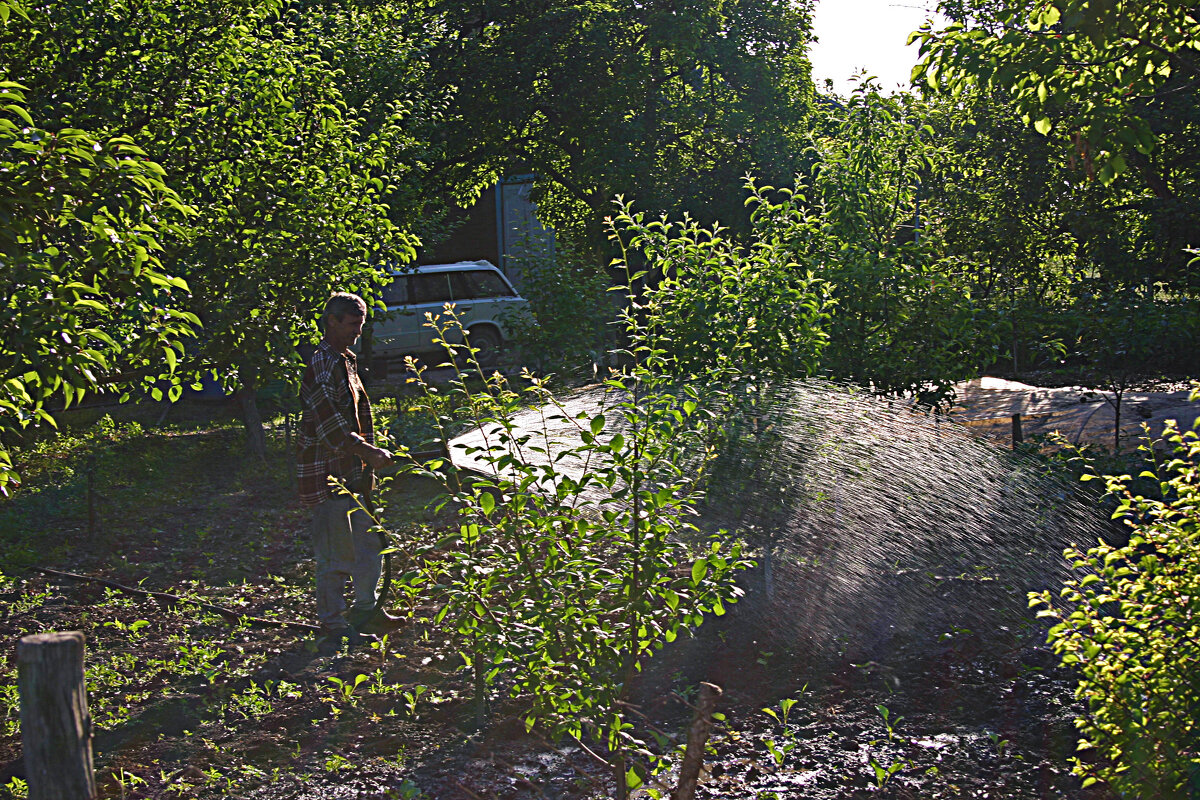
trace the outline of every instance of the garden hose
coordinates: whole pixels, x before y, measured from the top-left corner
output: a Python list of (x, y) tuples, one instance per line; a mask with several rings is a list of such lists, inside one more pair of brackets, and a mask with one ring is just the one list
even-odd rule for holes
[[(378, 591), (375, 604), (364, 622), (368, 622), (378, 617), (385, 607), (390, 597), (391, 590), (392, 568), (391, 550), (388, 531), (384, 527), (377, 525), (380, 548), (383, 557), (382, 588)], [(365, 482), (365, 489), (361, 495), (362, 504), (365, 510), (373, 507), (374, 471), (368, 466), (364, 472)]]
[(391, 550), (388, 532), (380, 525), (378, 531), (381, 551), (383, 558), (382, 588), (378, 591), (376, 603), (368, 619), (374, 619), (383, 611), (389, 599), (391, 591), (392, 567)]

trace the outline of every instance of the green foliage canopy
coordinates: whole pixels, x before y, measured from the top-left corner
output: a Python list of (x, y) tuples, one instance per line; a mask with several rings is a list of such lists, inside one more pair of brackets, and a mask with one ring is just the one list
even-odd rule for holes
[(180, 354), (181, 370), (195, 377), (214, 371), (229, 385), (251, 389), (273, 379), (296, 379), (296, 343), (315, 338), (315, 313), (332, 289), (372, 294), (375, 259), (411, 259), (414, 241), (396, 228), (383, 201), (395, 171), (386, 142), (398, 123), (399, 113), (379, 114), (370, 132), (343, 100), (338, 82), (344, 75), (320, 60), (310, 37), (299, 36), (280, 14), (287, 7), (274, 0), (107, 2), (65, 0), (32, 8), (27, 18), (12, 18), (0, 34), (0, 66), (27, 85), (31, 113), (53, 131), (79, 127), (134, 139), (165, 168), (170, 187), (196, 211), (172, 230), (161, 259), (167, 270), (186, 279), (191, 296), (175, 298), (204, 322), (204, 333)]
[(500, 172), (518, 168), (538, 174), (537, 199), (540, 217), (562, 234), (584, 242), (594, 236), (613, 196), (628, 195), (653, 213), (704, 209), (704, 221), (742, 219), (738, 189), (744, 175), (751, 171), (773, 180), (788, 180), (798, 167), (799, 137), (813, 97), (805, 48), (810, 27), (808, 5), (778, 0), (696, 0), (669, 4), (614, 0), (599, 2), (454, 1), (438, 5), (448, 36), (434, 52), (436, 80), (455, 87), (446, 132), (460, 160)]
[(744, 246), (719, 227), (703, 228), (689, 217), (675, 223), (664, 217), (654, 220), (623, 202), (609, 224), (610, 238), (620, 246), (623, 264), (635, 259), (647, 266), (632, 277), (642, 287), (635, 311), (645, 319), (640, 331), (647, 349), (664, 354), (671, 371), (687, 380), (746, 380), (765, 383), (815, 374), (828, 338), (824, 328), (831, 313), (829, 286), (815, 275), (810, 261), (800, 258), (778, 230), (809, 223), (802, 210), (788, 199), (775, 203), (751, 184), (752, 241)]
[[(46, 403), (57, 396), (69, 405), (98, 387), (119, 381), (127, 385), (172, 373), (199, 321), (176, 305), (189, 286), (163, 271), (162, 239), (178, 234), (194, 213), (166, 183), (163, 170), (126, 136), (100, 137), (76, 128), (45, 130), (27, 110), (23, 86), (7, 81), (0, 84), (0, 289), (0, 434), (9, 433), (39, 419), (54, 424)], [(16, 478), (8, 451), (0, 443), (0, 490)]]
[(929, 107), (910, 95), (886, 97), (868, 80), (843, 101), (826, 105), (819, 111), (813, 129), (814, 174), (790, 190), (790, 202), (806, 209), (805, 215), (765, 216), (755, 222), (760, 234), (779, 237), (797, 260), (830, 284), (836, 308), (826, 328), (830, 340), (822, 358), (822, 372), (890, 395), (915, 395), (928, 402), (940, 403), (949, 396), (953, 382), (970, 377), (994, 357), (994, 331), (974, 297), (969, 273), (947, 245), (926, 184), (945, 157), (946, 144), (928, 124)]
[(993, 3), (950, 0), (941, 6), (957, 22), (939, 31), (927, 25), (910, 38), (920, 41), (924, 60), (913, 69), (913, 81), (958, 94), (974, 85), (1007, 92), (1022, 117), (1044, 135), (1058, 127), (1102, 183), (1108, 184), (1127, 167), (1128, 160), (1148, 155), (1156, 146), (1156, 136), (1146, 114), (1147, 107), (1175, 92), (1185, 91), (1200, 74), (1200, 17), (1194, 7), (1176, 0), (1003, 0)]

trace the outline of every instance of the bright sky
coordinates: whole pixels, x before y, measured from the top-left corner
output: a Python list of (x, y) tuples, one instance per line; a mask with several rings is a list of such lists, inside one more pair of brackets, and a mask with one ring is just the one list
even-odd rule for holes
[(926, 19), (932, 16), (937, 23), (945, 24), (946, 20), (936, 13), (936, 0), (817, 0), (814, 12), (813, 29), (819, 41), (812, 46), (810, 53), (813, 69), (813, 78), (819, 90), (824, 88), (826, 78), (832, 79), (837, 94), (848, 94), (854, 85), (850, 80), (851, 76), (864, 70), (877, 77), (885, 94), (909, 87), (909, 75), (918, 58), (918, 43), (905, 47), (909, 33), (919, 28)]

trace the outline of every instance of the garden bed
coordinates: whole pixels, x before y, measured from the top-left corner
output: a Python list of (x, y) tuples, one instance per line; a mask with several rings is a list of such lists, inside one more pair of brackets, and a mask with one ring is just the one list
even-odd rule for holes
[[(243, 457), (240, 433), (227, 423), (209, 421), (151, 433), (120, 424), (48, 447), (29, 465), (30, 485), (0, 510), (0, 561), (5, 567), (0, 629), (5, 641), (0, 771), (0, 797), (19, 797), (22, 773), (12, 644), (25, 633), (80, 629), (86, 634), (90, 703), (96, 726), (96, 766), (103, 797), (414, 798), (600, 798), (610, 789), (607, 771), (574, 742), (550, 742), (523, 727), (520, 701), (495, 696), (487, 725), (474, 728), (470, 689), (454, 644), (428, 622), (429, 610), (417, 604), (407, 627), (387, 642), (326, 657), (302, 633), (229, 624), (212, 613), (123, 594), (96, 584), (53, 580), (32, 568), (45, 566), (202, 599), (252, 616), (311, 621), (311, 554), (307, 540), (307, 514), (293, 500), (289, 454), (281, 428), (273, 430), (267, 463)], [(905, 639), (865, 660), (853, 652), (814, 654), (772, 635), (773, 624), (749, 598), (652, 659), (634, 694), (645, 723), (672, 738), (683, 734), (698, 681), (713, 681), (726, 691), (699, 797), (815, 798), (906, 797), (1105, 798), (1102, 788), (1081, 789), (1067, 767), (1074, 750), (1072, 676), (1057, 666), (1035, 626), (998, 634), (953, 629), (931, 639)], [(433, 486), (408, 478), (384, 494), (393, 525), (434, 536), (448, 522), (422, 510)], [(84, 463), (95, 453), (95, 515), (90, 533)]]

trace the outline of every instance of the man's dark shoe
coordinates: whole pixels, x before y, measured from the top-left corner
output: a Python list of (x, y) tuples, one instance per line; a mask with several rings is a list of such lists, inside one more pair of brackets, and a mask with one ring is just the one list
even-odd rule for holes
[(323, 626), (318, 630), (316, 642), (318, 655), (326, 656), (333, 655), (354, 646), (359, 638), (357, 632), (350, 626), (333, 627)]
[(381, 636), (391, 634), (403, 626), (404, 622), (402, 618), (391, 614), (382, 608), (378, 610), (352, 611), (348, 616), (349, 623), (358, 633), (371, 636)]

